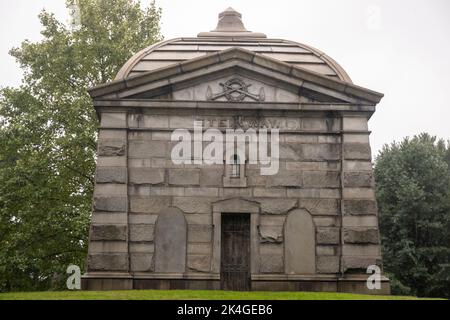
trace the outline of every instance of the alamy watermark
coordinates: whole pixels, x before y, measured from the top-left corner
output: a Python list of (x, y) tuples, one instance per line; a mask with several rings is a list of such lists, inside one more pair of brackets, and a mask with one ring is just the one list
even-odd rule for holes
[(366, 285), (369, 290), (380, 290), (381, 288), (381, 269), (379, 266), (375, 265), (370, 265), (367, 269), (366, 273), (371, 274), (368, 278), (366, 284)]
[(376, 5), (371, 5), (367, 7), (366, 12), (366, 18), (367, 18), (366, 22), (366, 26), (368, 30), (374, 31), (378, 31), (382, 29), (382, 11), (380, 6)]
[(261, 175), (266, 176), (276, 175), (279, 170), (279, 129), (258, 129), (251, 128), (245, 131), (242, 129), (226, 129), (224, 133), (218, 129), (209, 129), (205, 131), (201, 121), (195, 121), (194, 126), (193, 135), (189, 129), (178, 129), (173, 132), (171, 138), (171, 142), (178, 142), (173, 148), (171, 154), (171, 159), (174, 164), (179, 165), (194, 165), (235, 164), (236, 159), (239, 159), (240, 163), (247, 163), (251, 165), (259, 165)]
[(69, 290), (80, 290), (81, 288), (81, 272), (80, 267), (79, 267), (75, 265), (70, 265), (67, 269), (66, 273), (70, 275), (68, 278), (66, 282), (67, 288)]
[(68, 5), (69, 13), (69, 19), (68, 23), (71, 28), (74, 29), (75, 29), (81, 26), (81, 12), (80, 8), (78, 4), (78, 1), (74, 1), (74, 2)]

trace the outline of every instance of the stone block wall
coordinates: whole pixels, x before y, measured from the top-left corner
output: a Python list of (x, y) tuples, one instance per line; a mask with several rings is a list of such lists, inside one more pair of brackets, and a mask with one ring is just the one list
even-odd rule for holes
[(149, 111), (142, 113), (101, 113), (96, 180), (90, 238), (88, 267), (90, 271), (154, 272), (155, 226), (160, 212), (169, 207), (176, 207), (183, 212), (187, 225), (187, 240), (186, 273), (212, 273), (216, 271), (213, 264), (214, 245), (213, 204), (221, 200), (239, 198), (258, 203), (260, 208), (256, 238), (258, 256), (252, 260), (254, 272), (260, 274), (284, 274), (287, 269), (285, 255), (285, 224), (288, 214), (298, 208), (306, 209), (314, 224), (315, 270), (316, 274), (337, 274), (365, 269), (367, 265), (380, 263), (378, 226), (369, 141), (366, 117), (328, 116), (320, 113), (304, 116), (285, 114), (264, 116), (266, 120), (280, 128), (280, 172), (274, 176), (261, 176), (259, 165), (245, 165), (246, 187), (225, 187), (223, 181), (224, 165), (176, 165), (169, 159), (174, 142), (170, 142), (172, 130), (182, 128), (191, 129), (195, 120), (201, 119), (206, 126), (224, 129), (231, 126), (233, 116), (216, 110), (207, 113), (180, 111), (176, 113)]

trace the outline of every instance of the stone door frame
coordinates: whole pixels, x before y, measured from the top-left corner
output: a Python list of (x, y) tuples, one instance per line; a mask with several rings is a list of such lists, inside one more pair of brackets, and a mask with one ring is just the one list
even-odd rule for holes
[(223, 213), (232, 214), (250, 214), (250, 274), (259, 274), (259, 236), (260, 214), (260, 203), (239, 198), (234, 198), (220, 201), (213, 203), (213, 232), (212, 265), (212, 272), (220, 275), (221, 257), (221, 218)]

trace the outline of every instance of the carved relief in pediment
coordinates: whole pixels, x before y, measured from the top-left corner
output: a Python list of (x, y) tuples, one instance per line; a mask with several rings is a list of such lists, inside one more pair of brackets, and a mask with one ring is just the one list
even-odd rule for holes
[(291, 102), (295, 103), (308, 101), (301, 97), (296, 93), (277, 86), (273, 84), (269, 84), (265, 82), (235, 74), (231, 76), (207, 81), (203, 83), (198, 83), (188, 87), (184, 87), (174, 88), (172, 95), (172, 100), (183, 100), (187, 101), (191, 100), (204, 101), (233, 102), (233, 103), (248, 102)]
[(225, 82), (226, 83), (221, 82), (218, 84), (222, 87), (222, 92), (217, 93), (213, 93), (210, 85), (208, 85), (206, 93), (206, 100), (214, 101), (224, 96), (228, 101), (233, 102), (241, 102), (248, 98), (257, 101), (265, 101), (265, 93), (264, 88), (262, 85), (259, 90), (259, 94), (256, 94), (249, 92), (249, 88), (252, 87), (252, 83), (247, 83), (242, 79), (238, 77), (234, 77)]

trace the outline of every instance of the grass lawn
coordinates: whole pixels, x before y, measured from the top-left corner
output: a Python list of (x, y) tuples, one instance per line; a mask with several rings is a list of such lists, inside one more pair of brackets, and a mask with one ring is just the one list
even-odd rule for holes
[(136, 291), (104, 291), (100, 292), (88, 291), (37, 292), (0, 293), (0, 300), (419, 300), (418, 298), (405, 296), (383, 296), (363, 295), (340, 293), (304, 292), (236, 292), (214, 291), (162, 291), (152, 290)]

